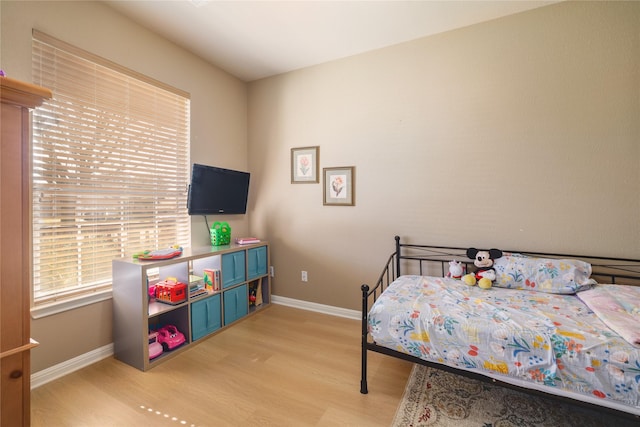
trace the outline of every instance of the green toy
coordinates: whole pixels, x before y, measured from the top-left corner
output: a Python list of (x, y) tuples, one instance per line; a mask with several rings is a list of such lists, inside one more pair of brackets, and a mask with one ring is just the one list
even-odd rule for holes
[(210, 232), (211, 242), (212, 246), (217, 246), (226, 245), (230, 244), (231, 238), (231, 228), (227, 222), (220, 222), (216, 221), (211, 227)]

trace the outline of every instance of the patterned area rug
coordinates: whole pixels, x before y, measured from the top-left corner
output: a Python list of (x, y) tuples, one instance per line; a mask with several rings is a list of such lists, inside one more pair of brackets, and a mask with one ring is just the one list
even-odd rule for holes
[(525, 393), (419, 365), (415, 365), (411, 374), (400, 405), (396, 413), (392, 427), (467, 427), (501, 427), (526, 426), (565, 427), (569, 426), (592, 427), (613, 426), (617, 427), (638, 426), (640, 422), (593, 410)]

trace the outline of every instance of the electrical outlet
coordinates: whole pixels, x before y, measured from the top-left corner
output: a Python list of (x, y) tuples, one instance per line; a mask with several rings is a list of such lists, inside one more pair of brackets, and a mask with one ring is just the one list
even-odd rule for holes
[(303, 282), (307, 282), (308, 280), (308, 276), (307, 271), (301, 271), (301, 279)]
[(269, 269), (269, 273), (272, 278), (273, 276), (274, 278), (275, 274), (274, 266), (270, 266)]

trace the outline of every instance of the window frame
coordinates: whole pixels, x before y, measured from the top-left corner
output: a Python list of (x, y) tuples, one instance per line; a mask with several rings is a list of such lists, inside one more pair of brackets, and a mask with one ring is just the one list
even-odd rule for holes
[[(33, 193), (31, 201), (33, 253), (31, 292), (33, 318), (111, 298), (111, 259), (130, 255), (141, 250), (167, 247), (173, 244), (190, 247), (191, 222), (187, 212), (186, 201), (190, 167), (190, 94), (88, 52), (34, 29), (32, 54), (34, 83), (51, 89), (54, 97), (32, 113), (31, 177)], [(73, 259), (74, 246), (82, 247), (85, 240), (96, 243), (94, 259), (99, 271), (84, 275), (91, 278), (82, 283), (85, 260), (70, 261), (68, 271), (75, 271), (76, 282), (67, 287), (55, 282), (47, 292), (42, 289), (43, 272), (41, 258), (54, 254), (56, 259), (49, 265)], [(43, 221), (67, 223), (51, 229), (60, 231), (45, 243)], [(109, 102), (109, 96), (121, 101), (119, 85), (127, 91), (126, 108)], [(162, 175), (156, 178), (153, 165), (145, 172), (144, 163), (154, 156)], [(60, 173), (52, 178), (47, 169), (51, 163), (59, 164)], [(151, 170), (153, 184), (141, 183), (135, 180), (149, 175)], [(59, 240), (63, 254), (58, 261), (54, 247)], [(95, 202), (93, 215), (81, 197)], [(82, 136), (74, 126), (89, 127)], [(102, 83), (109, 80), (113, 87), (103, 88)], [(171, 244), (163, 235), (173, 233)], [(96, 196), (90, 182), (102, 193)], [(47, 273), (49, 282), (56, 273)], [(108, 121), (109, 127), (96, 124)], [(115, 218), (109, 226), (106, 218)], [(70, 61), (61, 66), (59, 61)], [(67, 187), (64, 191), (54, 187)], [(130, 229), (125, 224), (135, 224)], [(84, 164), (82, 157), (89, 157)], [(52, 201), (59, 196), (60, 202)]]

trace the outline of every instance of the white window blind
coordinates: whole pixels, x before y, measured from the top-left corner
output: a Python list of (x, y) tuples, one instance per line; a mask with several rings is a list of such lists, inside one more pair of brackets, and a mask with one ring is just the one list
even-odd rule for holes
[(164, 248), (173, 245), (190, 246), (190, 221), (186, 206), (189, 171), (189, 137), (190, 103), (189, 95), (34, 30), (32, 55), (34, 83), (53, 90), (53, 98), (33, 112), (32, 178), (33, 250), (33, 305), (48, 303), (110, 288), (112, 259), (148, 249)]

